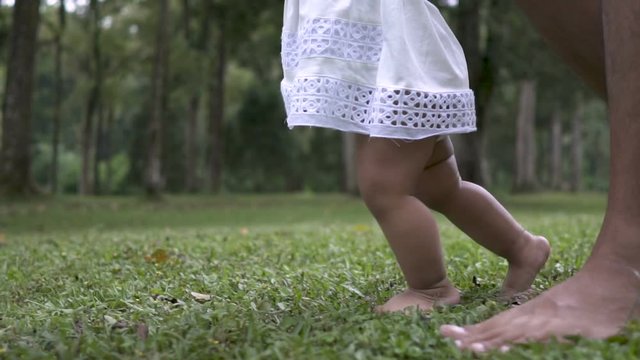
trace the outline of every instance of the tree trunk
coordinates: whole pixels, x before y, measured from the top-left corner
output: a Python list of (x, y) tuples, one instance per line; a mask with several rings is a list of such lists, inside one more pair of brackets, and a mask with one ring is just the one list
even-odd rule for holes
[[(185, 177), (184, 182), (186, 191), (191, 193), (197, 191), (198, 187), (197, 171), (198, 161), (198, 157), (197, 136), (200, 96), (198, 91), (195, 91), (191, 94), (185, 128), (185, 146), (184, 150), (185, 160)], [(194, 43), (193, 35), (191, 31), (191, 18), (192, 10), (189, 0), (183, 0), (183, 29), (186, 42), (192, 48), (197, 48)]]
[(113, 171), (111, 162), (112, 158), (111, 141), (112, 132), (114, 121), (114, 106), (111, 104), (108, 111), (104, 134), (104, 158), (106, 161), (105, 188), (109, 191), (112, 191), (113, 187), (112, 181), (113, 179)]
[(82, 152), (82, 162), (81, 177), (79, 186), (79, 193), (85, 195), (94, 194), (93, 183), (93, 176), (91, 159), (93, 159), (93, 154), (95, 150), (93, 133), (94, 134), (93, 118), (96, 110), (99, 94), (98, 95), (99, 90), (94, 86), (90, 93), (84, 122), (82, 128), (82, 138), (81, 142)]
[(224, 115), (224, 104), (226, 61), (225, 24), (224, 15), (218, 17), (217, 46), (217, 59), (215, 59), (212, 68), (214, 72), (210, 86), (210, 154), (210, 192), (217, 193), (221, 191), (222, 167), (222, 159), (223, 139), (222, 134)]
[(16, 2), (14, 8), (7, 67), (7, 77), (2, 110), (2, 139), (0, 157), (0, 194), (11, 195), (27, 195), (36, 191), (31, 175), (31, 125), (34, 79), (37, 45), (37, 36), (40, 17), (39, 8), (40, 0), (22, 0)]
[(63, 52), (62, 41), (66, 25), (66, 14), (65, 1), (60, 1), (58, 12), (59, 26), (55, 38), (55, 90), (56, 88), (53, 120), (52, 143), (52, 155), (50, 173), (50, 187), (53, 194), (58, 193), (58, 170), (59, 148), (59, 143), (61, 123), (61, 118), (63, 94), (63, 81), (62, 58)]
[(492, 49), (495, 45), (494, 37), (492, 33), (487, 34), (485, 53), (481, 52), (481, 2), (477, 0), (460, 0), (458, 8), (458, 37), (465, 52), (468, 66), (471, 88), (474, 92), (476, 100), (476, 116), (477, 132), (457, 137), (455, 141), (456, 147), (456, 153), (461, 175), (464, 179), (487, 187), (491, 181), (485, 154), (486, 142), (484, 130), (484, 119), (487, 114), (489, 105), (494, 89), (494, 71), (492, 57)]
[(571, 157), (571, 174), (570, 189), (573, 193), (582, 190), (583, 151), (583, 132), (584, 110), (584, 105), (582, 100), (578, 100), (575, 111), (572, 118), (572, 134)]
[(196, 192), (198, 187), (197, 174), (198, 155), (197, 140), (197, 136), (199, 105), (199, 97), (194, 94), (189, 103), (189, 107), (187, 117), (187, 121), (185, 129), (185, 186), (187, 192)]
[(535, 163), (536, 159), (535, 128), (536, 94), (536, 83), (532, 80), (524, 80), (521, 84), (521, 90), (519, 107), (519, 111), (517, 119), (516, 140), (516, 170), (514, 191), (529, 191), (535, 189), (536, 183)]
[(102, 186), (100, 172), (100, 163), (103, 158), (104, 146), (104, 109), (101, 103), (98, 110), (98, 114), (95, 135), (95, 146), (93, 166), (93, 178), (94, 182), (93, 187), (95, 194), (100, 195), (102, 191)]
[(93, 83), (90, 91), (85, 118), (82, 128), (82, 138), (81, 142), (82, 152), (82, 164), (80, 186), (79, 190), (80, 194), (86, 195), (95, 194), (93, 165), (94, 155), (96, 150), (94, 132), (94, 117), (100, 106), (102, 86), (102, 64), (100, 40), (101, 36), (101, 28), (100, 5), (98, 0), (91, 0), (90, 4), (92, 34), (93, 76)]
[(148, 131), (149, 140), (148, 145), (148, 155), (146, 167), (146, 171), (145, 184), (147, 195), (153, 197), (159, 197), (163, 188), (164, 182), (162, 174), (162, 150), (163, 124), (166, 111), (167, 85), (168, 74), (169, 32), (169, 5), (168, 0), (160, 0), (159, 5), (159, 13), (158, 22), (156, 26), (156, 49), (153, 69), (152, 88), (152, 102), (151, 116)]
[(357, 138), (355, 134), (346, 132), (344, 133), (342, 138), (343, 142), (343, 153), (344, 175), (344, 189), (347, 194), (358, 195), (357, 170), (356, 164), (357, 156)]
[(551, 176), (551, 188), (555, 190), (561, 190), (563, 185), (563, 172), (562, 149), (562, 138), (563, 134), (562, 125), (562, 114), (560, 110), (555, 110), (552, 116), (551, 125), (551, 170), (550, 168)]

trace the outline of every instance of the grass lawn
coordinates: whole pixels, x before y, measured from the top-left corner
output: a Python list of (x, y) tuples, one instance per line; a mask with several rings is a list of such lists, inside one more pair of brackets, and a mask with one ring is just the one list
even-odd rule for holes
[[(264, 196), (170, 197), (161, 202), (151, 203), (132, 198), (83, 199), (71, 197), (0, 205), (0, 358), (101, 358), (200, 359), (234, 358), (333, 359), (413, 358), (436, 359), (475, 358), (458, 350), (436, 333), (440, 324), (478, 322), (507, 307), (495, 301), (495, 290), (504, 276), (505, 264), (472, 242), (442, 218), (440, 223), (451, 279), (464, 293), (463, 305), (442, 309), (430, 315), (374, 315), (370, 309), (404, 288), (402, 277), (380, 232), (359, 200), (336, 195), (272, 195)], [(528, 229), (549, 237), (555, 252), (534, 286), (541, 291), (570, 276), (584, 261), (600, 226), (605, 200), (598, 195), (539, 195), (504, 198), (506, 205)], [(574, 343), (518, 346), (508, 354), (489, 354), (485, 358), (564, 359), (628, 359), (640, 357), (640, 327), (634, 325), (622, 335), (600, 343), (576, 338)]]

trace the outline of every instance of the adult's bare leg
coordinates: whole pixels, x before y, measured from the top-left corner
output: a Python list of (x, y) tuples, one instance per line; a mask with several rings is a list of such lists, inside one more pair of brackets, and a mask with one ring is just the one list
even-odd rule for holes
[(444, 335), (453, 338), (460, 347), (480, 351), (501, 347), (507, 344), (531, 341), (543, 341), (550, 338), (577, 335), (598, 339), (616, 334), (636, 313), (640, 292), (640, 170), (637, 165), (640, 161), (640, 147), (637, 142), (640, 135), (640, 124), (637, 120), (640, 113), (640, 74), (636, 62), (640, 55), (640, 43), (636, 40), (640, 31), (640, 3), (636, 0), (603, 0), (603, 10), (606, 57), (607, 81), (611, 123), (611, 174), (608, 206), (604, 222), (591, 256), (581, 271), (570, 279), (554, 287), (537, 298), (521, 306), (502, 313), (480, 324), (466, 327), (443, 326), (441, 330)]
[(530, 20), (550, 45), (581, 78), (600, 95), (605, 99), (607, 94), (606, 83), (602, 15), (602, 0), (565, 0), (561, 1), (549, 0), (517, 0), (518, 5), (526, 12)]

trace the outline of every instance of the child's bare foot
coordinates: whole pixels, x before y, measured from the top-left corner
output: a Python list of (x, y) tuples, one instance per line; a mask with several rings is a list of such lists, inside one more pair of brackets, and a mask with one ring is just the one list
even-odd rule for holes
[(435, 307), (441, 305), (453, 305), (459, 303), (460, 299), (459, 291), (446, 279), (432, 288), (420, 290), (410, 288), (390, 299), (383, 305), (376, 307), (375, 311), (378, 313), (388, 313), (399, 312), (417, 307), (421, 311), (431, 311)]
[(509, 260), (509, 269), (501, 291), (501, 297), (509, 299), (518, 294), (529, 290), (535, 278), (546, 262), (550, 254), (551, 250), (549, 243), (546, 238), (539, 236), (535, 236), (525, 231), (524, 236), (526, 240), (523, 247), (519, 251), (516, 258)]

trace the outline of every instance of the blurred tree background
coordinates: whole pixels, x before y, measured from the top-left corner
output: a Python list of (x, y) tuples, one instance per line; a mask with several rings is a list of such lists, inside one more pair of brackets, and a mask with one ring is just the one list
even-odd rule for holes
[[(350, 138), (336, 131), (309, 129), (288, 130), (278, 85), (281, 79), (280, 44), (283, 0), (0, 0), (0, 68), (1, 128), (0, 191), (3, 195), (38, 193), (78, 193), (86, 195), (188, 193), (316, 191), (321, 192), (353, 191)], [(478, 105), (479, 132), (454, 138), (463, 177), (494, 189), (517, 192), (542, 190), (583, 191), (605, 191), (608, 183), (609, 143), (605, 104), (591, 92), (548, 49), (511, 0), (464, 0), (438, 3), (465, 48)]]

